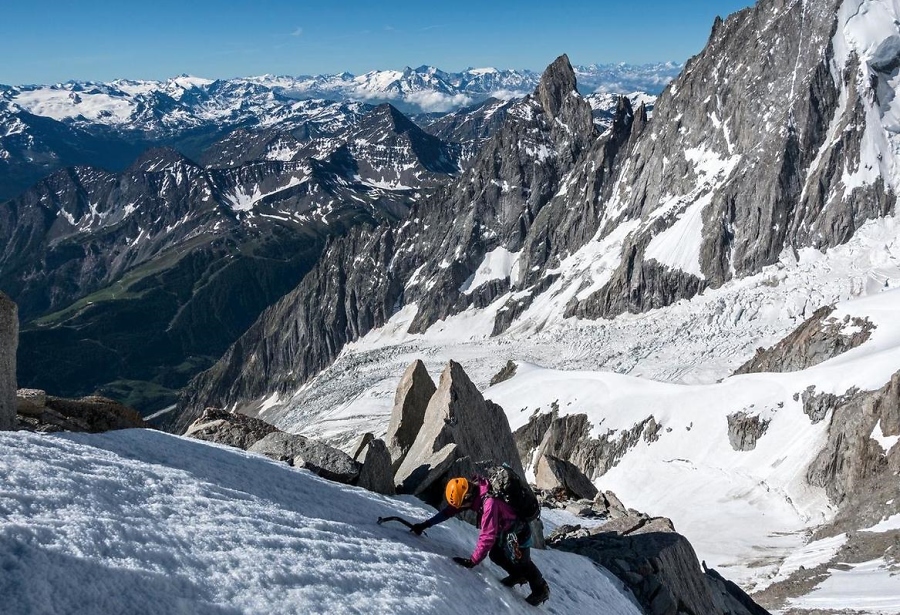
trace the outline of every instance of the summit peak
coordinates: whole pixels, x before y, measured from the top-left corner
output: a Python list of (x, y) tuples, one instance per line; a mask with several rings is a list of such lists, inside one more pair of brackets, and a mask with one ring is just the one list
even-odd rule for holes
[(557, 117), (568, 95), (576, 89), (577, 82), (574, 70), (566, 54), (563, 54), (550, 64), (543, 74), (535, 93), (546, 113), (552, 117)]

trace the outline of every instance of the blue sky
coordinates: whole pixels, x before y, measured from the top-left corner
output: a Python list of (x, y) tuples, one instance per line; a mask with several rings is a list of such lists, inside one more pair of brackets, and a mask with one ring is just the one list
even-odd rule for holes
[(753, 4), (748, 0), (651, 0), (635, 3), (576, 0), (490, 0), (446, 2), (294, 0), (238, 0), (68, 1), (21, 0), (4, 3), (0, 17), (0, 84), (50, 83), (68, 80), (162, 79), (183, 73), (212, 78), (258, 75), (266, 73), (296, 75), (347, 71), (357, 74), (376, 69), (393, 69), (428, 64), (452, 71), (469, 67), (526, 68), (541, 70), (561, 53), (567, 53), (574, 64), (625, 62), (683, 61), (703, 48), (716, 15), (724, 16)]

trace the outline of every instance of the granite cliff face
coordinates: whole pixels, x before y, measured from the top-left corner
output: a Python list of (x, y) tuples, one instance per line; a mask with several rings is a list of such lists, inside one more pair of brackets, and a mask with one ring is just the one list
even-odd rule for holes
[(847, 43), (848, 14), (858, 2), (819, 0), (800, 3), (765, 1), (715, 24), (705, 51), (688, 62), (684, 72), (658, 99), (651, 126), (629, 153), (615, 180), (619, 184), (603, 213), (600, 237), (633, 220), (638, 226), (624, 243), (621, 263), (606, 286), (569, 306), (568, 313), (589, 318), (657, 308), (733, 278), (757, 272), (764, 266), (775, 262), (784, 249), (808, 246), (824, 249), (845, 242), (864, 221), (893, 212), (896, 186), (888, 186), (894, 162), (873, 152), (867, 138), (886, 142), (891, 137), (881, 124), (890, 73), (859, 57)]

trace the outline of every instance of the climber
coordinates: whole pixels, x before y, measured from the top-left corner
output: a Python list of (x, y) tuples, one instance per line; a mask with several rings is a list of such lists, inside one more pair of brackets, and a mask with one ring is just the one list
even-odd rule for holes
[(520, 515), (499, 495), (491, 492), (491, 482), (480, 476), (470, 481), (459, 476), (448, 481), (445, 492), (448, 505), (426, 521), (412, 525), (411, 531), (417, 534), (456, 515), (464, 510), (472, 510), (476, 515), (480, 532), (475, 549), (469, 558), (453, 557), (453, 561), (466, 568), (472, 568), (489, 556), (490, 560), (507, 572), (508, 576), (500, 581), (504, 586), (511, 587), (528, 582), (531, 592), (526, 601), (535, 607), (549, 598), (549, 587), (538, 568), (531, 559), (530, 548), (533, 542), (530, 524)]

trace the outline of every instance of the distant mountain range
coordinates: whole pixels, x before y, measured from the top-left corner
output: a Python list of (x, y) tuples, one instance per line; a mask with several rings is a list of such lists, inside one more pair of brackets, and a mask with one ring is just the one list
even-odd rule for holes
[[(59, 168), (77, 165), (97, 166), (112, 171), (123, 171), (143, 152), (152, 147), (170, 147), (193, 159), (200, 160), (211, 145), (236, 130), (288, 132), (301, 141), (333, 136), (345, 130), (376, 105), (388, 102), (423, 126), (450, 112), (482, 103), (492, 98), (506, 101), (524, 96), (536, 88), (540, 75), (530, 70), (469, 69), (456, 74), (426, 66), (398, 71), (374, 71), (358, 76), (347, 73), (299, 77), (267, 76), (213, 81), (184, 75), (163, 81), (118, 80), (106, 83), (72, 81), (63, 84), (10, 86), (0, 85), (0, 201), (11, 198)], [(580, 92), (601, 97), (610, 93), (659, 93), (684, 67), (675, 63), (634, 66), (623, 64), (576, 67)]]
[[(448, 112), (480, 102), (490, 97), (505, 99), (521, 97), (533, 91), (539, 82), (541, 73), (529, 70), (472, 68), (459, 72), (447, 72), (431, 66), (373, 71), (358, 76), (349, 73), (303, 76), (263, 76), (222, 80), (212, 80), (184, 75), (163, 81), (117, 80), (107, 83), (73, 81), (54, 85), (0, 86), (0, 98), (29, 113), (77, 125), (100, 123), (115, 128), (165, 132), (199, 126), (209, 122), (232, 123), (245, 119), (249, 110), (265, 110), (267, 114), (253, 113), (262, 125), (277, 125), (298, 108), (289, 105), (290, 100), (320, 99), (378, 104), (388, 102), (407, 114)], [(656, 95), (683, 70), (683, 64), (669, 62), (643, 65), (611, 64), (574, 67), (581, 93), (626, 93), (640, 91)]]
[[(290, 97), (318, 98), (372, 102), (389, 102), (406, 113), (410, 114), (435, 112), (444, 113), (483, 101), (489, 97), (504, 99), (519, 98), (533, 91), (539, 84), (541, 73), (529, 70), (500, 70), (493, 68), (470, 68), (457, 73), (446, 72), (431, 66), (421, 66), (417, 68), (406, 67), (402, 70), (374, 71), (358, 76), (348, 73), (302, 77), (278, 77), (266, 76), (247, 80), (270, 88)], [(581, 93), (627, 93), (640, 91), (656, 95), (682, 71), (684, 65), (670, 62), (644, 65), (612, 64), (574, 67)]]

